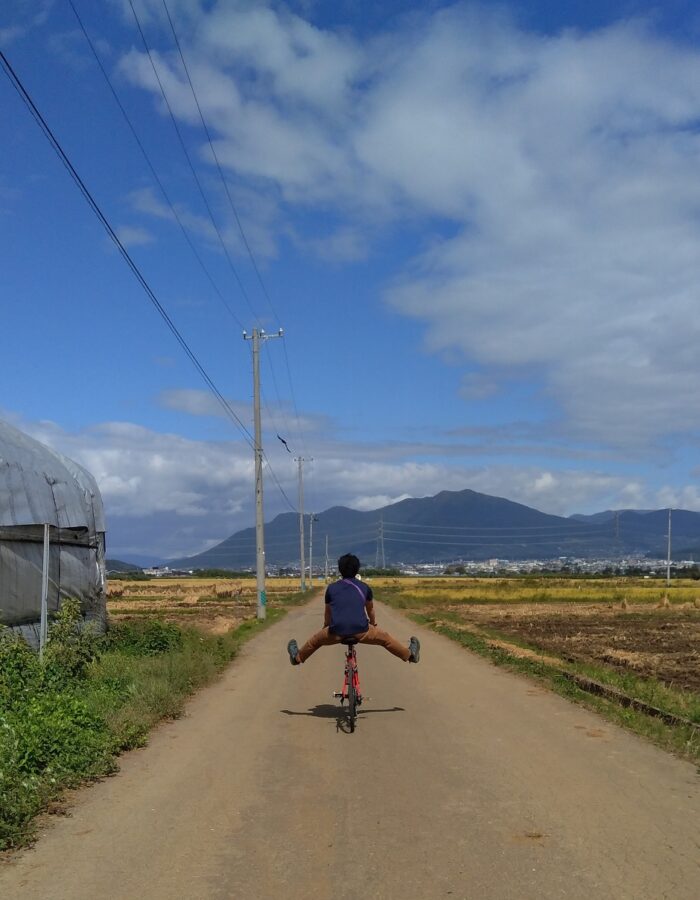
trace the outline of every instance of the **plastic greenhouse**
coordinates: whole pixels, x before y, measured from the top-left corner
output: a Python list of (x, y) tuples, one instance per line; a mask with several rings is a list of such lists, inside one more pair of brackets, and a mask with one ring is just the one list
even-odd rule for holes
[(42, 602), (44, 597), (48, 617), (58, 609), (66, 597), (79, 599), (85, 620), (95, 622), (102, 631), (106, 623), (105, 575), (105, 527), (102, 501), (95, 479), (82, 467), (5, 422), (0, 421), (0, 623), (20, 631), (33, 646), (39, 643)]

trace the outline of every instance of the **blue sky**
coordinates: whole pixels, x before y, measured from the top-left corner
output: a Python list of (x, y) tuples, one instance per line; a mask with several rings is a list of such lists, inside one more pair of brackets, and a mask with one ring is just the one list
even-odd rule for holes
[[(241, 238), (194, 102), (161, 0), (133, 0), (153, 57), (146, 55), (128, 0), (72, 0), (116, 92), (207, 272), (188, 246), (93, 56), (68, 0), (10, 0), (0, 10), (0, 46), (149, 284), (233, 408), (251, 431), (251, 360), (241, 327), (285, 328), (285, 341), (270, 341), (263, 355), (266, 447), (271, 465), (287, 496), (296, 503), (296, 468), (274, 433), (308, 458), (307, 510), (342, 504), (368, 510), (400, 498), (469, 487), (564, 515), (616, 507), (680, 506), (699, 510), (697, 378), (699, 373), (697, 295), (700, 278), (700, 16), (692, 3), (355, 3), (166, 0), (202, 112), (267, 296)], [(88, 466), (101, 485), (108, 516), (111, 555), (193, 553), (253, 522), (252, 456), (156, 313), (4, 75), (0, 82), (0, 207), (4, 374), (1, 415)], [(155, 67), (229, 258), (246, 292), (240, 290), (165, 107)], [(284, 497), (267, 477), (266, 516), (290, 509)]]

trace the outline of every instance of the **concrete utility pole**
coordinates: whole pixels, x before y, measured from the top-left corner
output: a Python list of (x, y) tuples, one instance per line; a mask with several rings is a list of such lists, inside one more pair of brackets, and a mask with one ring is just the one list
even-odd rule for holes
[(325, 583), (327, 583), (329, 579), (329, 559), (328, 540), (328, 536), (326, 533), (325, 538), (325, 556), (324, 579)]
[(303, 483), (303, 463), (307, 461), (312, 461), (312, 458), (296, 457), (298, 465), (299, 495), (299, 521), (300, 543), (300, 588), (302, 592), (306, 590), (305, 568), (304, 525), (304, 506)]
[(244, 330), (243, 339), (252, 341), (254, 395), (254, 440), (255, 474), (256, 524), (256, 577), (257, 599), (257, 620), (263, 620), (266, 616), (265, 560), (264, 537), (263, 491), (263, 479), (262, 472), (263, 458), (260, 399), (259, 347), (261, 341), (284, 336), (282, 328), (275, 334), (267, 335), (263, 329), (254, 328), (250, 337)]
[(668, 514), (668, 523), (667, 546), (667, 568), (666, 581), (667, 587), (670, 586), (671, 580), (671, 541), (672, 519), (672, 511), (669, 507)]

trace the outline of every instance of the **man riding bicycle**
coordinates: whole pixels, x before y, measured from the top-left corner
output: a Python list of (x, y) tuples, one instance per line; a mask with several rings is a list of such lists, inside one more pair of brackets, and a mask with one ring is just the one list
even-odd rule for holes
[(382, 646), (391, 653), (404, 661), (418, 663), (420, 656), (420, 643), (416, 637), (411, 637), (408, 646), (402, 644), (388, 633), (377, 627), (371, 588), (356, 577), (360, 569), (360, 562), (357, 556), (349, 553), (339, 557), (338, 564), (341, 579), (328, 586), (325, 596), (324, 627), (310, 637), (300, 650), (295, 639), (290, 640), (287, 647), (291, 664), (296, 665), (303, 663), (320, 647), (339, 643), (345, 638), (352, 637), (359, 643)]

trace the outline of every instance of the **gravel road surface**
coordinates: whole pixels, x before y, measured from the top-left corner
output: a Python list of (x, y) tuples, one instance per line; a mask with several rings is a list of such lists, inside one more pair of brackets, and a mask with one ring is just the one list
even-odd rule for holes
[(159, 900), (176, 897), (188, 900), (302, 900), (469, 898), (473, 900), (524, 900), (550, 898), (637, 900), (696, 900), (700, 895), (700, 778), (696, 769), (527, 681), (498, 669), (446, 639), (413, 625), (401, 615), (377, 603), (379, 624), (403, 639), (418, 633), (423, 646), (420, 665), (404, 664), (379, 647), (359, 647), (358, 658), (365, 700), (354, 735), (344, 732), (332, 691), (340, 687), (343, 659), (340, 647), (323, 648), (302, 667), (290, 667), (285, 649), (289, 635), (301, 641), (320, 624), (323, 603), (319, 597), (251, 641), (221, 680), (190, 701), (185, 718), (159, 727), (147, 748), (125, 755), (119, 774), (74, 795), (70, 817), (52, 817), (35, 847), (0, 865), (0, 897), (16, 900)]

